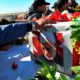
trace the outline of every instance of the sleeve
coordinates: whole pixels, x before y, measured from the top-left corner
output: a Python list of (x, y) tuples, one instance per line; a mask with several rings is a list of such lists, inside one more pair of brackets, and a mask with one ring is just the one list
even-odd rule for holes
[(27, 33), (32, 30), (32, 23), (15, 23), (15, 24), (1, 25), (0, 26), (0, 45), (4, 44), (17, 39), (20, 37), (22, 37)]
[(31, 15), (26, 19), (29, 21), (31, 21), (34, 17), (38, 19), (42, 17), (42, 15), (37, 13), (35, 13)]

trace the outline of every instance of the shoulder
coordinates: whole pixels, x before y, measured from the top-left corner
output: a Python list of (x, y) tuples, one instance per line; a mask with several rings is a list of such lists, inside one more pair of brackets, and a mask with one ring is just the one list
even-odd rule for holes
[(38, 19), (42, 17), (42, 14), (37, 12), (33, 12), (35, 13), (30, 13), (26, 14), (25, 18), (29, 20), (30, 22), (34, 17)]
[(37, 12), (32, 15), (36, 15), (34, 16), (38, 19), (42, 17), (42, 13)]

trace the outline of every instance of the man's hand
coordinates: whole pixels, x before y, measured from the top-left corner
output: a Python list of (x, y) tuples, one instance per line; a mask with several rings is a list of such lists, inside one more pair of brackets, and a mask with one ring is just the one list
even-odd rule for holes
[(41, 19), (35, 22), (35, 24), (36, 28), (39, 29), (43, 30), (44, 29), (51, 27), (50, 23), (51, 24), (56, 23), (54, 21), (47, 19)]
[(47, 58), (45, 59), (52, 60), (55, 58), (56, 54), (56, 49), (51, 46), (47, 43), (47, 42), (43, 44), (44, 54), (44, 56)]

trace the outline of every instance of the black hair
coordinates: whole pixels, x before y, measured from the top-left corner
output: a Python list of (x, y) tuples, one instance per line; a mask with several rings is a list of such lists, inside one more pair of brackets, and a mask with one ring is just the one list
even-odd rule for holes
[(70, 6), (70, 7), (74, 7), (74, 8), (79, 4), (77, 2), (73, 2)]
[(57, 9), (61, 9), (63, 5), (64, 5), (69, 1), (67, 0), (63, 1), (65, 0), (60, 0), (58, 3), (57, 7), (59, 8)]

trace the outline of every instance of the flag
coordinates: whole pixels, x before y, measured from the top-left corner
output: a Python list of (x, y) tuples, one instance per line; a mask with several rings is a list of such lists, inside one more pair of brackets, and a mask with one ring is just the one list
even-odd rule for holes
[[(28, 38), (29, 42), (30, 48), (31, 53), (35, 56), (38, 57), (42, 55), (44, 55), (47, 60), (53, 60), (54, 59), (56, 54), (56, 50), (52, 47), (45, 41), (45, 43), (43, 44), (40, 42), (39, 37), (40, 36), (38, 32), (33, 33), (35, 32), (29, 32)], [(36, 33), (38, 34), (35, 34)]]

